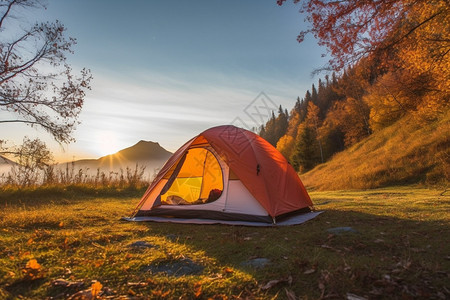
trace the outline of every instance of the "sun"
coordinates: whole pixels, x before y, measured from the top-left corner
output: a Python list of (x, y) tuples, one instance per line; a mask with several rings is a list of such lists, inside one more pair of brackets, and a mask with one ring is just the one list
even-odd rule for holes
[(112, 154), (118, 151), (119, 146), (117, 137), (115, 133), (111, 131), (102, 131), (98, 133), (97, 146), (97, 152), (101, 155), (105, 155)]

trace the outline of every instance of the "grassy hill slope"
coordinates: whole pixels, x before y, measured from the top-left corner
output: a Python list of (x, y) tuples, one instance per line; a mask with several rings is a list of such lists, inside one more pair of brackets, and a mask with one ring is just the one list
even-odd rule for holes
[(369, 137), (346, 150), (335, 155), (330, 161), (320, 165), (301, 176), (303, 182), (307, 187), (320, 190), (373, 188), (394, 185), (399, 185), (415, 183), (444, 184), (448, 183), (450, 176), (450, 113), (448, 113), (439, 120), (430, 124), (420, 123), (412, 117), (405, 117), (391, 126), (373, 134)]

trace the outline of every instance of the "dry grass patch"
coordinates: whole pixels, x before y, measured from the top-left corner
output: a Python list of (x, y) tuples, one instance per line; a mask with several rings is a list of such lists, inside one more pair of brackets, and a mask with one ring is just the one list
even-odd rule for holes
[(315, 168), (309, 172), (301, 175), (303, 183), (308, 187), (322, 190), (374, 188), (393, 185), (400, 185), (416, 183), (424, 183), (446, 185), (450, 179), (450, 112), (440, 120), (431, 124), (420, 124), (411, 117), (405, 117), (393, 125), (373, 134), (366, 139), (344, 151), (339, 153), (328, 162)]

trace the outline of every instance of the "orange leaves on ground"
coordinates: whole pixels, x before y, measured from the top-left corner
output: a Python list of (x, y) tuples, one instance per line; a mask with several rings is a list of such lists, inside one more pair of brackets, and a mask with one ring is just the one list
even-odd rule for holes
[(196, 298), (199, 298), (201, 296), (202, 292), (202, 281), (199, 281), (194, 284), (194, 294)]
[(104, 260), (97, 260), (93, 262), (94, 266), (97, 268), (103, 265), (105, 262)]
[(36, 259), (32, 259), (28, 261), (26, 265), (26, 268), (35, 269), (33, 270), (38, 270), (42, 267), (41, 266), (37, 261)]
[(162, 292), (164, 291), (158, 290), (153, 290), (152, 293), (153, 296), (163, 298), (167, 297), (170, 293), (170, 291)]
[(22, 269), (23, 274), (24, 272), (25, 279), (34, 280), (40, 278), (42, 278), (43, 274), (42, 273), (42, 266), (38, 263), (36, 259), (30, 259), (26, 264), (24, 269)]
[(101, 290), (103, 286), (99, 281), (97, 281), (91, 285), (91, 293), (94, 298), (98, 296), (101, 291)]

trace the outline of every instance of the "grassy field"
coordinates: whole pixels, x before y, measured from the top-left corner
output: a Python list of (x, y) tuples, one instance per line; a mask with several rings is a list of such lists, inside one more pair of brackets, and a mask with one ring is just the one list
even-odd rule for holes
[(356, 296), (371, 299), (450, 299), (450, 191), (421, 189), (416, 186), (359, 191), (310, 192), (317, 209), (326, 211), (315, 219), (304, 224), (290, 227), (259, 228), (218, 225), (191, 225), (123, 222), (119, 218), (130, 213), (139, 199), (139, 193), (110, 196), (84, 194), (78, 197), (72, 193), (55, 193), (51, 196), (37, 192), (3, 194), (0, 198), (0, 299), (94, 299), (179, 299), (360, 299)]

